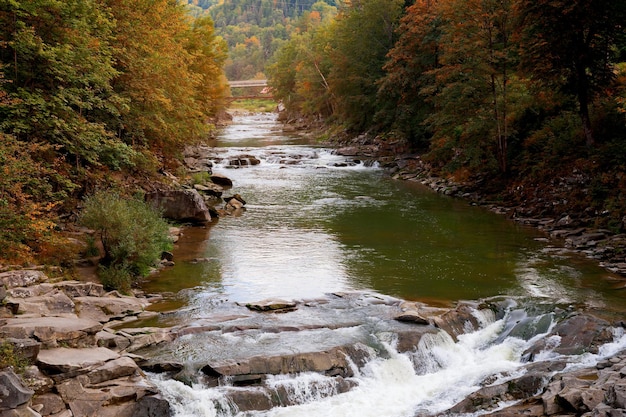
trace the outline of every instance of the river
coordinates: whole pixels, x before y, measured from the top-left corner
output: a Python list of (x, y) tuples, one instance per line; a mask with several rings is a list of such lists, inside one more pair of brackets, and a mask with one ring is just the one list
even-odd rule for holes
[[(431, 414), (445, 410), (471, 392), (487, 377), (510, 375), (520, 366), (523, 352), (547, 329), (540, 329), (528, 339), (501, 336), (511, 317), (481, 317), (482, 328), (455, 341), (444, 335), (434, 336), (409, 354), (396, 351), (392, 327), (372, 316), (372, 310), (360, 311), (354, 304), (337, 306), (328, 301), (332, 294), (359, 294), (384, 300), (394, 298), (413, 301), (436, 307), (451, 307), (460, 301), (502, 297), (513, 300), (517, 310), (534, 311), (536, 321), (558, 308), (589, 310), (611, 317), (623, 315), (626, 306), (616, 278), (588, 259), (549, 243), (542, 234), (461, 200), (439, 195), (416, 183), (391, 180), (380, 167), (344, 158), (302, 136), (284, 133), (274, 114), (240, 115), (221, 132), (214, 145), (215, 163), (213, 171), (233, 179), (234, 191), (247, 201), (245, 213), (223, 217), (208, 227), (188, 229), (175, 250), (176, 265), (159, 273), (144, 286), (146, 291), (172, 294), (155, 308), (163, 313), (155, 325), (181, 326), (211, 318), (236, 316), (260, 325), (271, 317), (250, 318), (242, 312), (243, 304), (268, 298), (278, 298), (319, 305), (313, 314), (304, 310), (283, 314), (278, 320), (298, 325), (324, 322), (333, 326), (304, 332), (247, 332), (190, 337), (170, 348), (166, 354), (193, 364), (209, 358), (237, 358), (273, 352), (318, 350), (344, 343), (362, 342), (374, 350), (371, 360), (351, 377), (356, 387), (342, 394), (334, 392), (329, 377), (310, 373), (268, 376), (264, 385), (290, 390), (293, 404), (264, 411), (243, 412), (225, 398), (222, 387), (209, 387), (197, 381), (188, 385), (158, 376), (153, 376), (174, 407), (177, 417), (251, 415), (286, 416), (413, 416), (419, 412)], [(261, 161), (259, 165), (231, 168), (227, 160), (249, 154)], [(615, 345), (607, 346), (598, 358), (622, 347), (625, 341), (618, 338)]]

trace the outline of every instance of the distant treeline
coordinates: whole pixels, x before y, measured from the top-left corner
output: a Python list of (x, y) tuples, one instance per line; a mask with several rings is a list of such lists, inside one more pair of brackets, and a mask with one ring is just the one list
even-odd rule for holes
[(250, 79), (256, 77), (264, 77), (264, 69), (268, 61), (276, 51), (292, 34), (305, 30), (309, 19), (324, 19), (336, 13), (337, 2), (333, 0), (233, 0), (214, 1), (210, 0), (188, 0), (191, 8), (191, 13), (195, 16), (204, 16), (208, 15), (213, 19), (217, 34), (225, 39), (229, 49), (229, 57), (225, 66), (225, 72), (229, 80)]

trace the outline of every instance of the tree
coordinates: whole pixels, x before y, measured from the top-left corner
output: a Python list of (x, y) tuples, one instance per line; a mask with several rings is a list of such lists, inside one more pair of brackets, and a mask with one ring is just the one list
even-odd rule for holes
[(535, 81), (575, 97), (578, 104), (578, 111), (587, 145), (593, 145), (595, 141), (590, 114), (590, 106), (598, 93), (608, 86), (615, 76), (613, 56), (617, 53), (616, 42), (623, 34), (626, 17), (626, 6), (624, 1), (606, 0), (573, 0), (566, 2), (558, 0), (518, 0), (522, 38), (522, 66), (525, 71), (533, 76)]
[(435, 84), (425, 91), (433, 92), (434, 111), (427, 119), (436, 139), (447, 146), (457, 146), (471, 165), (487, 167), (493, 155), (501, 173), (508, 171), (507, 153), (510, 133), (509, 122), (512, 104), (509, 90), (516, 59), (516, 46), (511, 40), (513, 33), (513, 19), (512, 0), (441, 0), (439, 4), (441, 15), (444, 20), (440, 39), (439, 64), (431, 73)]
[(348, 128), (354, 131), (364, 131), (371, 127), (374, 115), (377, 111), (377, 83), (385, 74), (383, 68), (387, 54), (395, 42), (395, 30), (403, 11), (404, 2), (400, 0), (354, 0), (340, 12), (333, 28), (333, 48), (331, 53), (332, 69), (327, 81), (337, 100), (336, 116), (346, 123)]
[(133, 151), (115, 141), (107, 130), (102, 115), (116, 115), (120, 100), (111, 87), (110, 82), (117, 74), (113, 66), (110, 43), (113, 23), (106, 11), (95, 2), (84, 0), (70, 0), (61, 2), (52, 0), (35, 0), (22, 2), (5, 0), (0, 3), (0, 30), (4, 41), (0, 45), (0, 56), (4, 78), (9, 82), (2, 87), (11, 99), (11, 103), (0, 108), (0, 129), (24, 141), (31, 142), (42, 141), (59, 146), (59, 152), (64, 154), (78, 166), (84, 163), (97, 165), (103, 162), (103, 155), (126, 154)]
[(381, 109), (377, 114), (377, 121), (382, 123), (382, 127), (397, 130), (416, 147), (427, 147), (431, 136), (430, 132), (425, 125), (425, 119), (433, 110), (431, 97), (437, 92), (428, 88), (434, 84), (433, 72), (439, 65), (441, 26), (442, 19), (436, 0), (418, 0), (415, 4), (408, 8), (400, 23), (398, 30), (398, 40), (388, 54), (388, 60), (384, 66), (385, 76), (380, 80), (378, 94)]

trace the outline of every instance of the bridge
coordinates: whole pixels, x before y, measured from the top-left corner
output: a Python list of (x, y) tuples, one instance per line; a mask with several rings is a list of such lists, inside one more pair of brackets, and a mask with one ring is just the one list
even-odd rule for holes
[(260, 87), (265, 87), (269, 84), (267, 84), (267, 79), (262, 79), (258, 80), (246, 80), (232, 81), (228, 81), (228, 84), (231, 89), (234, 88)]

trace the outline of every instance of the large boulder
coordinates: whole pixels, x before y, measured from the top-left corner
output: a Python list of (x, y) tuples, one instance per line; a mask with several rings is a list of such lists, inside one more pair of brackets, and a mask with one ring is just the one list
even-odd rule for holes
[(24, 385), (18, 376), (11, 370), (5, 370), (0, 372), (0, 411), (12, 409), (28, 402), (34, 394), (34, 391)]
[(43, 295), (17, 298), (12, 297), (8, 297), (8, 300), (19, 304), (18, 313), (25, 316), (56, 316), (75, 315), (74, 302), (62, 291), (57, 289)]
[(146, 195), (147, 201), (154, 207), (162, 211), (164, 217), (178, 221), (186, 221), (203, 224), (211, 221), (211, 216), (202, 196), (194, 189), (183, 189), (179, 190), (160, 190)]
[(532, 358), (538, 353), (549, 348), (556, 353), (567, 355), (575, 355), (582, 354), (586, 352), (597, 353), (600, 345), (613, 341), (612, 327), (607, 321), (588, 314), (576, 314), (558, 323), (550, 334), (558, 337), (559, 341), (558, 345), (550, 348), (548, 345), (553, 339), (549, 337), (543, 338), (525, 352), (524, 356), (527, 358)]
[(120, 355), (106, 348), (87, 348), (83, 349), (63, 348), (42, 350), (39, 355), (37, 360), (39, 368), (50, 374), (63, 374), (86, 373), (103, 366), (107, 362), (119, 359)]
[(232, 180), (225, 176), (220, 174), (213, 173), (210, 178), (213, 183), (223, 187), (231, 187), (234, 185), (233, 184)]

